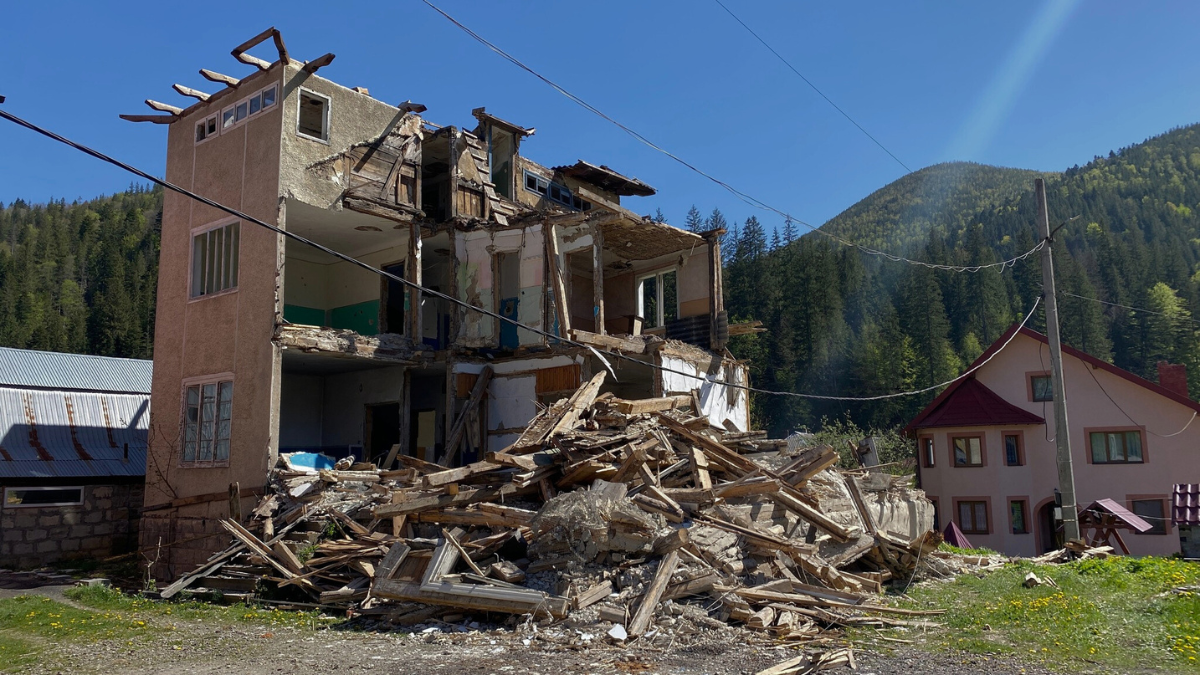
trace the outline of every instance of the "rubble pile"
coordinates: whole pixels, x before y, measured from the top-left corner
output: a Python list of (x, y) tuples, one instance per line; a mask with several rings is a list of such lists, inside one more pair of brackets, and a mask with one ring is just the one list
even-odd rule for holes
[[(842, 625), (913, 625), (938, 612), (895, 609), (876, 596), (889, 579), (911, 580), (920, 565), (934, 575), (953, 572), (936, 550), (942, 538), (933, 531), (930, 503), (903, 478), (867, 470), (839, 471), (833, 467), (839, 457), (830, 446), (789, 448), (786, 442), (767, 440), (765, 432), (731, 432), (711, 426), (694, 395), (635, 400), (599, 395), (603, 372), (567, 398), (542, 411), (511, 446), (462, 467), (448, 468), (412, 457), (398, 456), (402, 469), (383, 469), (346, 459), (332, 469), (308, 470), (286, 466), (274, 473), (272, 489), (247, 522), (222, 521), (234, 539), (231, 546), (161, 592), (167, 598), (184, 591), (218, 590), (235, 597), (263, 597), (342, 610), (399, 626), (508, 614), (510, 622), (570, 620), (568, 625), (593, 625), (615, 641), (630, 641), (660, 630), (702, 631), (741, 625), (779, 639), (821, 643), (833, 641)], [(785, 672), (806, 672), (799, 661)]]

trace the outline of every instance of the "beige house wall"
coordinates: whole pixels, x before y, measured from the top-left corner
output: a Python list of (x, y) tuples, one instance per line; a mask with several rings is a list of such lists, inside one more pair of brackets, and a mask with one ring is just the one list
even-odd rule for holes
[[(277, 440), (272, 435), (280, 375), (278, 354), (271, 341), (277, 308), (280, 236), (245, 221), (240, 226), (238, 283), (235, 290), (209, 296), (189, 298), (192, 234), (198, 228), (233, 219), (223, 212), (169, 191), (165, 197), (162, 229), (145, 506), (150, 507), (183, 497), (226, 491), (232, 481), (245, 488), (263, 485), (268, 467), (274, 465)], [(242, 97), (281, 79), (281, 66), (245, 78), (234, 93), (214, 99), (169, 127), (166, 180), (273, 224), (278, 221), (279, 153), (283, 105), (250, 117), (243, 124), (196, 144), (195, 123)], [(226, 465), (202, 468), (180, 466), (184, 381), (221, 376), (233, 379), (230, 459)], [(181, 533), (175, 519), (208, 519), (227, 515), (227, 500), (170, 511), (147, 512), (141, 532), (142, 546), (174, 541)], [(245, 499), (242, 508), (251, 508), (252, 499)]]
[[(979, 381), (1011, 404), (1047, 419), (1047, 425), (918, 429), (913, 435), (934, 437), (937, 465), (920, 469), (922, 489), (937, 502), (939, 525), (943, 528), (950, 519), (958, 522), (953, 500), (984, 496), (990, 500), (989, 534), (966, 534), (971, 543), (1015, 555), (1033, 555), (1042, 551), (1039, 508), (1052, 499), (1058, 485), (1053, 404), (1032, 401), (1027, 375), (1049, 368), (1048, 346), (1020, 333), (1010, 345), (975, 374)], [(1106, 496), (1130, 508), (1132, 499), (1162, 498), (1167, 501), (1165, 516), (1170, 517), (1169, 500), (1174, 483), (1200, 482), (1200, 423), (1193, 423), (1182, 433), (1167, 438), (1185, 427), (1196, 411), (1116, 375), (1064, 353), (1064, 373), (1077, 497), (1081, 509)], [(1145, 459), (1143, 464), (1091, 464), (1087, 429), (1142, 428)], [(1121, 533), (1134, 555), (1169, 555), (1180, 551), (1178, 532), (1168, 522), (1166, 535)], [(953, 467), (950, 440), (952, 436), (982, 434), (986, 459), (983, 467)], [(1030, 534), (1013, 534), (1009, 525), (1008, 499), (1028, 498)], [(1020, 432), (1024, 438), (1024, 466), (1005, 466), (1003, 433)]]

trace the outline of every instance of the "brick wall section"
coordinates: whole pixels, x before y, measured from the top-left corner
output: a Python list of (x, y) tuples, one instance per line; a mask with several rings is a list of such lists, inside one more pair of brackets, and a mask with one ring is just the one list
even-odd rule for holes
[(138, 525), (143, 497), (143, 484), (120, 484), (84, 486), (83, 505), (15, 508), (0, 507), (0, 567), (21, 569), (38, 567), (61, 560), (107, 557), (132, 551), (138, 539)]
[(141, 521), (140, 534), (143, 563), (153, 562), (152, 576), (157, 579), (169, 581), (193, 570), (208, 559), (213, 553), (224, 549), (233, 537), (218, 522), (227, 514), (219, 514), (212, 517), (182, 515), (165, 511), (145, 514)]

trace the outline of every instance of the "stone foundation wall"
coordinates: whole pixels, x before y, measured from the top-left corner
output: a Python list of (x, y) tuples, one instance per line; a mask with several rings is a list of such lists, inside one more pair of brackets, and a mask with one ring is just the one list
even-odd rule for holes
[(71, 506), (21, 507), (0, 506), (0, 568), (33, 568), (63, 560), (107, 557), (132, 551), (138, 540), (138, 525), (143, 498), (143, 484), (120, 484), (83, 486), (83, 504)]

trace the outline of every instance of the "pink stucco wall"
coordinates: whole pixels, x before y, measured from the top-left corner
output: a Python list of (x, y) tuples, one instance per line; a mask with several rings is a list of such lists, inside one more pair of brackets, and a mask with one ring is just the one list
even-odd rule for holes
[[(934, 438), (936, 465), (928, 468), (920, 457), (921, 486), (936, 503), (940, 528), (951, 519), (958, 523), (957, 500), (985, 500), (989, 502), (989, 534), (968, 534), (971, 543), (1015, 555), (1034, 555), (1043, 551), (1043, 531), (1047, 528), (1039, 517), (1039, 508), (1051, 501), (1058, 484), (1053, 403), (1033, 402), (1027, 376), (1049, 370), (1048, 346), (1032, 337), (1019, 333), (1010, 345), (976, 373), (977, 379), (1009, 403), (1047, 419), (1047, 425), (1016, 427), (975, 427), (916, 429), (913, 435)], [(1169, 500), (1173, 483), (1200, 482), (1200, 421), (1173, 437), (1193, 418), (1194, 409), (1064, 353), (1064, 375), (1077, 497), (1081, 509), (1105, 496), (1129, 507), (1132, 500), (1158, 498), (1168, 501), (1164, 511), (1169, 519)], [(1141, 464), (1091, 464), (1087, 430), (1142, 429), (1145, 462)], [(1181, 550), (1177, 530), (1167, 522), (1167, 535), (1121, 533), (1133, 555), (1169, 555)], [(954, 467), (950, 437), (983, 433), (985, 465), (981, 467)], [(1024, 445), (1024, 466), (1005, 466), (1003, 433), (1020, 432)], [(1028, 499), (1029, 534), (1013, 534), (1009, 518), (1009, 500)]]

